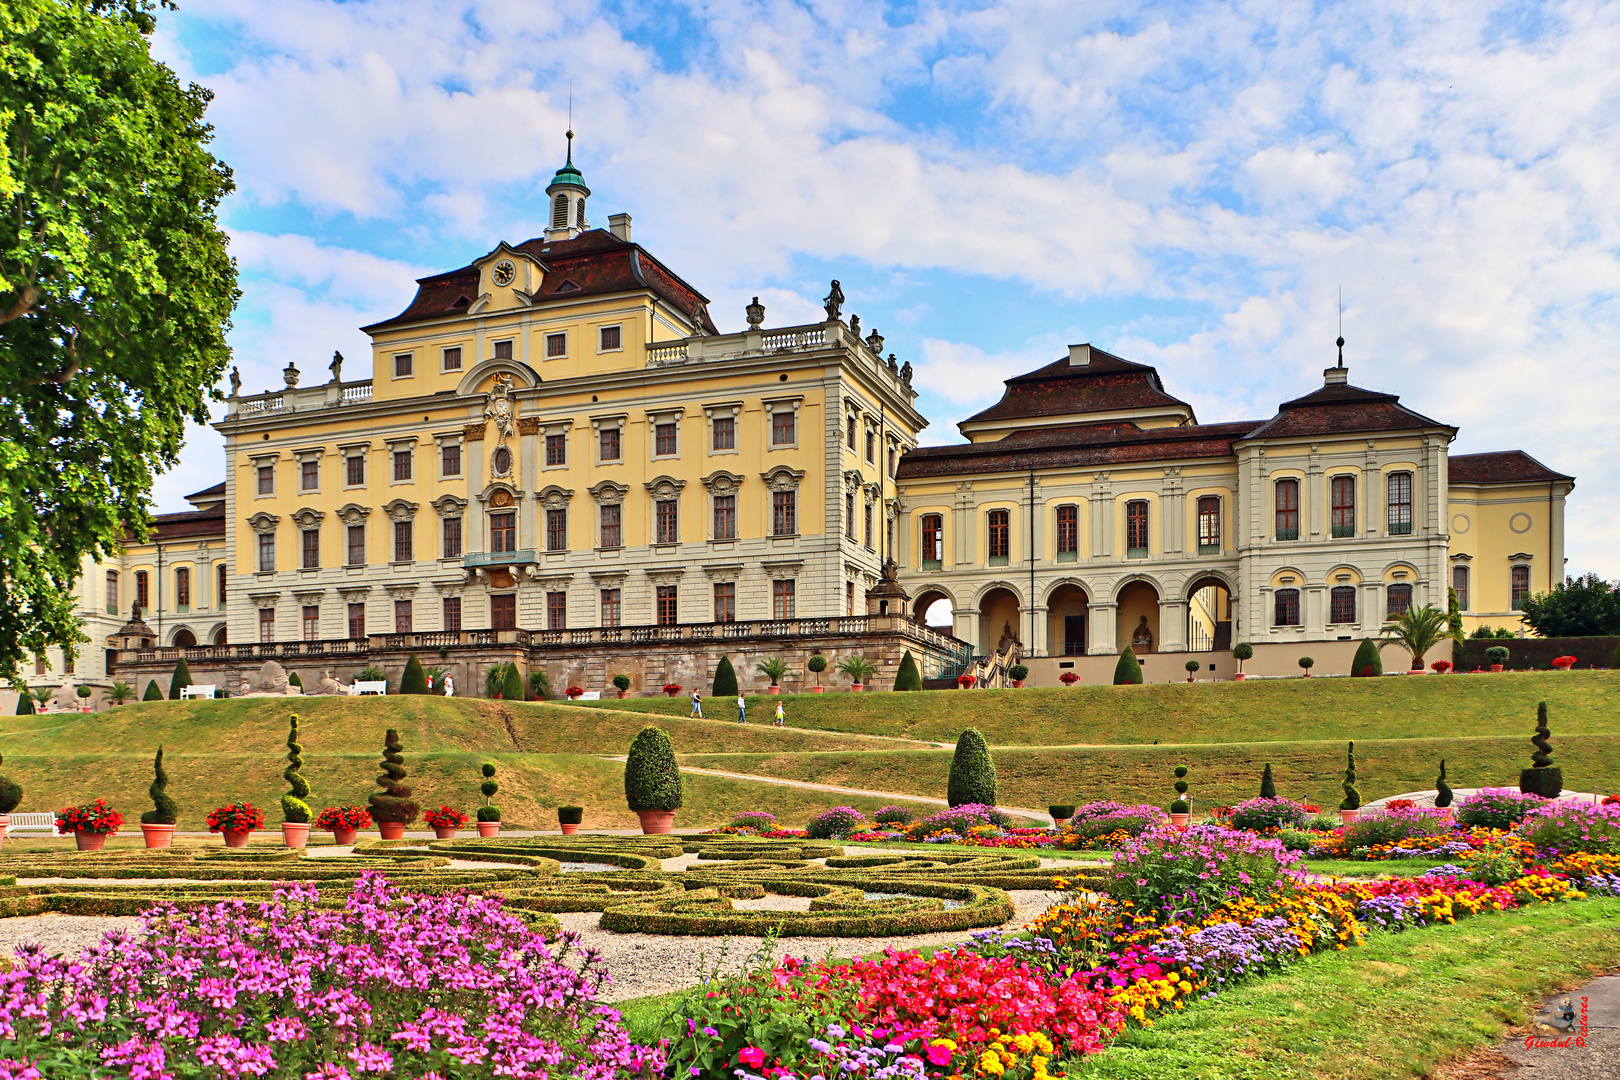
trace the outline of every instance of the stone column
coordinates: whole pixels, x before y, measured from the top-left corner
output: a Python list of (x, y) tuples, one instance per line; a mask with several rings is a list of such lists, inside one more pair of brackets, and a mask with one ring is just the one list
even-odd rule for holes
[(1091, 655), (1108, 655), (1117, 654), (1120, 650), (1117, 643), (1117, 602), (1094, 602), (1088, 606), (1088, 614), (1090, 618), (1087, 653)]
[(1159, 602), (1159, 641), (1156, 646), (1156, 651), (1169, 653), (1174, 652), (1185, 652), (1187, 648), (1187, 617), (1188, 601), (1180, 599), (1166, 600), (1162, 598)]

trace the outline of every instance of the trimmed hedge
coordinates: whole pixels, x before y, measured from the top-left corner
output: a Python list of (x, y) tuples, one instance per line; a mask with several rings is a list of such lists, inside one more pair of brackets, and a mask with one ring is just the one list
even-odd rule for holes
[(1116, 665), (1113, 680), (1113, 685), (1141, 685), (1144, 681), (1141, 667), (1132, 647), (1127, 645), (1126, 649), (1122, 652)]
[(1553, 659), (1564, 656), (1576, 656), (1578, 667), (1614, 668), (1620, 652), (1620, 636), (1489, 639), (1468, 639), (1455, 645), (1454, 661), (1457, 671), (1489, 670), (1489, 663), (1485, 658), (1485, 649), (1496, 646), (1507, 647), (1509, 654), (1504, 670), (1551, 670)]
[(186, 660), (182, 654), (177, 661), (172, 677), (168, 696), (169, 700), (180, 700), (182, 691), (193, 682)]
[(897, 671), (894, 686), (894, 691), (920, 691), (922, 687), (921, 674), (915, 661), (909, 649), (904, 652)]
[(723, 656), (716, 667), (711, 695), (717, 698), (726, 697), (735, 697), (738, 693), (738, 683), (734, 668), (728, 656)]
[(1354, 677), (1370, 677), (1381, 676), (1383, 672), (1380, 649), (1369, 639), (1363, 639), (1357, 650), (1352, 662), (1350, 674)]
[(429, 693), (425, 670), (417, 657), (414, 653), (409, 656), (400, 681), (399, 693), (403, 695), (425, 695)]

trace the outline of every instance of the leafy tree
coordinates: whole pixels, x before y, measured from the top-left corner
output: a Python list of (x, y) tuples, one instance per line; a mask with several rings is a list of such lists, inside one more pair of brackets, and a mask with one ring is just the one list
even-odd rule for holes
[(143, 701), (160, 701), (164, 700), (164, 696), (155, 679), (149, 681), (148, 687), (143, 696)]
[(1314, 658), (1309, 656), (1300, 656), (1297, 662), (1299, 667), (1308, 673), (1314, 666), (1315, 662)]
[(713, 697), (729, 697), (738, 695), (738, 682), (734, 668), (728, 656), (723, 656), (716, 667), (713, 683)]
[(383, 790), (370, 796), (368, 801), (373, 821), (407, 824), (416, 818), (420, 807), (410, 799), (413, 790), (402, 783), (409, 774), (404, 766), (403, 746), (398, 730), (390, 728), (386, 732), (381, 774), (375, 780)]
[(15, 715), (34, 715), (35, 711), (33, 694), (27, 686), (18, 686), (18, 701)]
[(168, 696), (169, 700), (180, 700), (182, 691), (192, 683), (192, 678), (185, 658), (182, 654), (177, 661), (172, 677)]
[(176, 823), (178, 815), (178, 805), (166, 792), (169, 777), (163, 766), (163, 750), (161, 746), (157, 750), (154, 761), (154, 779), (149, 789), (149, 796), (153, 803), (154, 809), (143, 813), (140, 820), (144, 824), (161, 824), (172, 825)]
[(1593, 572), (1577, 577), (1569, 577), (1550, 592), (1532, 594), (1522, 600), (1522, 615), (1525, 622), (1543, 637), (1604, 636), (1620, 634), (1620, 587), (1603, 580)]
[(1277, 797), (1271, 764), (1267, 762), (1264, 767), (1261, 783), (1259, 797), (1273, 799)]
[(975, 728), (968, 728), (960, 734), (954, 753), (948, 779), (948, 803), (953, 807), (968, 804), (997, 805), (997, 782), (995, 766), (987, 745), (981, 733)]
[(1139, 685), (1143, 683), (1143, 675), (1141, 667), (1132, 647), (1128, 644), (1116, 664), (1113, 680), (1113, 685)]
[(1252, 644), (1245, 642), (1241, 642), (1233, 647), (1232, 654), (1238, 662), (1238, 670), (1242, 673), (1242, 666), (1245, 661), (1252, 659), (1254, 652)]
[(1386, 622), (1381, 631), (1384, 642), (1398, 644), (1412, 655), (1414, 669), (1421, 669), (1424, 655), (1441, 642), (1453, 637), (1446, 615), (1432, 604), (1420, 607), (1412, 606)]
[[(923, 688), (920, 671), (912, 654), (909, 649), (904, 652), (897, 670), (894, 687), (895, 691), (919, 691)], [(1015, 679), (1023, 678), (1015, 673), (1019, 665), (1015, 665), (1008, 674)], [(1027, 666), (1024, 671), (1027, 675)]]
[(632, 811), (657, 810), (674, 811), (682, 806), (682, 789), (680, 773), (668, 735), (662, 729), (648, 725), (636, 736), (628, 753), (625, 770), (625, 788), (628, 806)]
[(207, 422), (206, 400), (230, 360), (225, 335), (237, 297), (236, 272), (215, 217), (220, 200), (233, 189), (230, 170), (205, 150), (212, 132), (202, 118), (212, 92), (198, 86), (182, 87), (173, 72), (150, 57), (148, 37), (155, 27), (153, 0), (10, 0), (0, 7), (0, 202), (0, 394), (0, 595), (0, 676), (17, 674), (24, 657), (58, 643), (73, 660), (82, 641), (73, 588), (85, 559), (111, 557), (121, 548), (125, 530), (146, 536), (153, 475), (176, 464), (186, 421)]
[(121, 681), (114, 681), (109, 689), (110, 700), (116, 705), (120, 705), (133, 696), (133, 688), (128, 684)]
[[(22, 787), (8, 777), (0, 775), (0, 814), (9, 814), (21, 804), (23, 793)], [(0, 756), (0, 764), (3, 764), (3, 756)]]
[(301, 773), (303, 759), (301, 755), (302, 747), (298, 740), (299, 730), (299, 717), (292, 713), (287, 741), (289, 751), (287, 758), (289, 763), (282, 774), (290, 787), (290, 792), (280, 797), (284, 820), (293, 823), (306, 823), (311, 821), (311, 809), (305, 801), (311, 793), (311, 788)]
[(403, 695), (426, 695), (428, 691), (425, 670), (417, 657), (414, 653), (409, 656), (400, 681), (399, 693)]
[(523, 701), (525, 697), (525, 685), (524, 680), (515, 662), (507, 662), (502, 689), (502, 695), (505, 700)]
[(1381, 649), (1369, 639), (1363, 639), (1356, 652), (1352, 662), (1350, 674), (1354, 677), (1374, 677), (1382, 675)]

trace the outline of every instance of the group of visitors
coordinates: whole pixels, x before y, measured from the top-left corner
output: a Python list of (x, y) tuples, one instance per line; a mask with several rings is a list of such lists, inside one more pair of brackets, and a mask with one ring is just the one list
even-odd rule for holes
[[(702, 707), (702, 697), (700, 691), (694, 690), (691, 697), (692, 710), (689, 718), (706, 719)], [(747, 704), (745, 698), (740, 692), (737, 698), (737, 723), (742, 724), (747, 724)], [(783, 702), (777, 700), (773, 724), (780, 727), (785, 725), (785, 710)]]

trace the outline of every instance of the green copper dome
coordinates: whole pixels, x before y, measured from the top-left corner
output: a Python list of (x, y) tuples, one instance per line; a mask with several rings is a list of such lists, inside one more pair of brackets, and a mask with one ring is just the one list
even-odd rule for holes
[(565, 165), (557, 170), (552, 181), (546, 190), (549, 195), (554, 189), (561, 187), (574, 187), (584, 191), (588, 196), (590, 192), (579, 169), (573, 165), (571, 154), (573, 134), (571, 130), (567, 133), (568, 143), (568, 153)]

